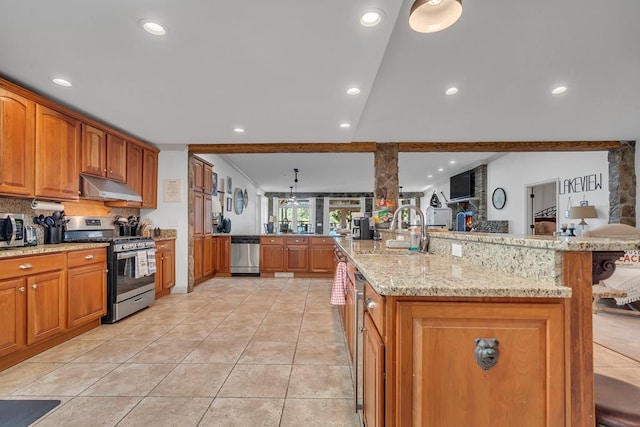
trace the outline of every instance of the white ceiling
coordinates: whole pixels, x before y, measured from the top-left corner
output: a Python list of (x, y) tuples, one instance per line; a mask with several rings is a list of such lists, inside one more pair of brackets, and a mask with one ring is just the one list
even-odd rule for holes
[[(145, 0), (104, 2), (80, 0), (0, 0), (0, 75), (158, 146), (209, 143), (397, 141), (454, 142), (529, 140), (603, 140), (636, 139), (640, 133), (640, 57), (638, 53), (640, 2), (636, 0), (541, 0), (535, 1), (463, 0), (464, 11), (460, 20), (446, 31), (430, 34), (417, 34), (407, 27), (411, 0), (327, 0), (316, 2), (295, 0), (249, 1)], [(282, 186), (277, 177), (301, 168), (301, 182), (338, 182), (345, 188), (358, 176), (372, 173), (373, 165), (360, 160), (361, 155), (313, 155), (306, 155), (308, 166), (293, 157), (271, 156), (282, 163), (270, 164), (263, 155), (244, 171), (266, 190)], [(448, 155), (412, 154), (408, 160), (400, 159), (400, 182), (405, 191), (418, 191), (429, 185), (424, 176), (446, 160)], [(149, 17), (165, 23), (171, 29), (165, 38), (155, 38), (143, 32), (136, 21)], [(380, 26), (366, 29), (358, 24), (361, 13), (370, 8), (381, 8), (387, 15)], [(72, 88), (55, 87), (48, 78), (62, 76), (74, 83)], [(562, 96), (551, 96), (550, 89), (562, 83), (570, 89)], [(443, 91), (452, 84), (461, 88), (458, 94), (447, 98)], [(363, 89), (361, 95), (349, 96), (344, 91), (353, 84)], [(488, 155), (474, 155), (466, 162), (473, 163)], [(233, 127), (246, 127), (245, 134), (234, 134)], [(371, 174), (366, 188), (348, 191), (371, 191)], [(352, 123), (349, 129), (338, 128), (340, 122)]]

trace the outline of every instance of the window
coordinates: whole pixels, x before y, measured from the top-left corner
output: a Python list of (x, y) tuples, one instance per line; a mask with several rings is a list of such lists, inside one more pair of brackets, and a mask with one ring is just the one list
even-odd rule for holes
[(363, 198), (325, 198), (325, 206), (329, 206), (327, 210), (325, 207), (325, 214), (329, 218), (325, 217), (325, 228), (324, 233), (329, 234), (332, 232), (336, 232), (341, 229), (349, 228), (351, 227), (352, 213), (357, 212), (363, 212), (364, 208), (364, 202)]
[(312, 199), (277, 199), (277, 216), (278, 226), (277, 231), (283, 233), (312, 233), (315, 231), (313, 227), (313, 211), (311, 207), (313, 206)]

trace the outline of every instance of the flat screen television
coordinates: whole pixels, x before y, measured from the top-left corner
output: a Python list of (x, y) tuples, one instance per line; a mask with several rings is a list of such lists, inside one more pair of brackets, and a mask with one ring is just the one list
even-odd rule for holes
[(474, 197), (474, 174), (472, 170), (470, 170), (451, 177), (450, 180), (450, 199), (454, 200), (467, 198)]

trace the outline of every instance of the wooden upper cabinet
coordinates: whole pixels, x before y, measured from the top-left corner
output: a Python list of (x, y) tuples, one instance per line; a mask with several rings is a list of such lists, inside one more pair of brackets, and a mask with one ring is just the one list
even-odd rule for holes
[(30, 196), (34, 195), (34, 166), (35, 134), (34, 130), (35, 110), (35, 103), (0, 87), (0, 194)]
[(203, 226), (203, 232), (205, 236), (210, 236), (213, 234), (212, 219), (212, 196), (209, 194), (204, 194), (203, 201), (203, 212), (202, 216)]
[(143, 184), (142, 185), (143, 179), (143, 148), (139, 145), (131, 143), (127, 145), (127, 170), (126, 175), (127, 177), (126, 184), (138, 194), (142, 194)]
[(145, 148), (143, 151), (142, 174), (142, 190), (141, 195), (143, 200), (142, 203), (142, 208), (146, 208), (155, 209), (157, 206), (157, 194), (158, 156), (157, 152)]
[(83, 123), (82, 128), (81, 161), (80, 169), (82, 173), (102, 177), (106, 176), (106, 133), (102, 130), (87, 124)]
[(81, 128), (79, 121), (49, 108), (36, 104), (36, 117), (35, 196), (58, 200), (79, 200), (79, 163)]
[(127, 162), (127, 143), (124, 139), (108, 134), (102, 130), (87, 124), (83, 122), (82, 127), (82, 138), (80, 162), (80, 167), (81, 173), (88, 174), (105, 178), (120, 182), (126, 182)]
[(213, 169), (212, 165), (207, 164), (203, 164), (203, 192), (207, 194), (212, 194), (213, 186)]
[(204, 207), (204, 195), (201, 193), (194, 193), (193, 207), (194, 223), (194, 236), (198, 237), (202, 237), (204, 234), (204, 223), (203, 219)]
[(204, 182), (203, 178), (204, 172), (204, 163), (200, 159), (193, 157), (193, 169), (194, 173), (193, 178), (193, 190), (203, 192), (204, 190)]
[(126, 182), (127, 162), (127, 142), (123, 139), (109, 134), (107, 135), (106, 154), (106, 177), (109, 179), (120, 182)]

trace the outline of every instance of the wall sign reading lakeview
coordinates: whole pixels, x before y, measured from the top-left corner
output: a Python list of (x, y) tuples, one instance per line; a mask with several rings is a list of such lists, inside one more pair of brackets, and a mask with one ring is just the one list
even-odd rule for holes
[(559, 195), (565, 194), (576, 193), (600, 190), (602, 189), (602, 173), (598, 174), (592, 174), (573, 178), (565, 179), (559, 182)]

